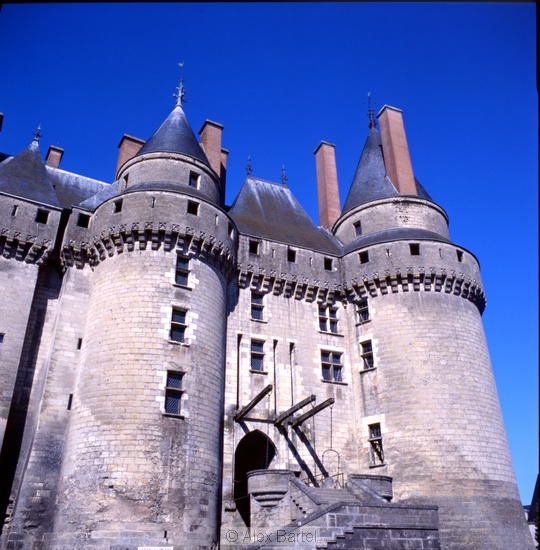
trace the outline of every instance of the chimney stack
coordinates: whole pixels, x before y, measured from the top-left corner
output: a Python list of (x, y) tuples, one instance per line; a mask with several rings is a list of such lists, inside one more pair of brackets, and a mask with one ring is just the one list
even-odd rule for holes
[(115, 175), (115, 179), (117, 179), (118, 172), (123, 164), (128, 160), (134, 157), (139, 151), (145, 143), (145, 141), (135, 137), (125, 134), (124, 134), (118, 146), (119, 148), (119, 152)]
[(222, 155), (222, 135), (223, 127), (221, 124), (208, 120), (207, 119), (199, 132), (201, 145), (202, 145), (211, 167), (221, 177)]
[(379, 120), (380, 130), (385, 167), (388, 176), (400, 194), (408, 194), (417, 195), (417, 191), (403, 122), (402, 111), (393, 107), (385, 105), (381, 110), (377, 116)]
[(317, 183), (319, 207), (319, 222), (321, 226), (329, 228), (334, 224), (341, 214), (335, 154), (335, 145), (324, 141), (322, 141), (314, 152), (316, 156), (316, 165)]
[(64, 149), (56, 146), (51, 145), (48, 150), (46, 157), (46, 166), (55, 168), (59, 168), (60, 164), (62, 158), (64, 153)]

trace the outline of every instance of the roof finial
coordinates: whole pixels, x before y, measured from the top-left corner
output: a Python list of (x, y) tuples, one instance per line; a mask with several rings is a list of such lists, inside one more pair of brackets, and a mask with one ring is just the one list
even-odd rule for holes
[(246, 171), (248, 176), (251, 175), (252, 169), (251, 161), (251, 157), (248, 155), (247, 165), (246, 167)]
[(287, 180), (286, 173), (284, 165), (282, 165), (282, 178), (281, 176), (282, 184), (285, 185), (286, 185)]
[(371, 92), (368, 92), (368, 98), (367, 102), (368, 106), (368, 116), (370, 121), (369, 124), (369, 128), (376, 128), (376, 121), (374, 115), (374, 111), (371, 107)]
[(39, 140), (42, 136), (40, 132), (41, 130), (41, 125), (40, 122), (37, 128), (36, 132), (33, 133), (34, 137), (34, 141), (39, 142)]
[(184, 96), (185, 96), (185, 92), (183, 84), (183, 72), (184, 62), (177, 63), (182, 69), (180, 82), (179, 87), (177, 87), (178, 94), (173, 94), (173, 95), (176, 99), (176, 106), (181, 106), (183, 102), (187, 102), (187, 101)]

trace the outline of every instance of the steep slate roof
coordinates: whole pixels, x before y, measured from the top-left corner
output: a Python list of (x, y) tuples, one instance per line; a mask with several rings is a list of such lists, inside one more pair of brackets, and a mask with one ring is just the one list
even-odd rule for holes
[(110, 188), (109, 184), (52, 167), (46, 166), (47, 171), (52, 181), (59, 203), (62, 208), (71, 208), (71, 206), (77, 205), (105, 189)]
[(196, 138), (181, 106), (177, 105), (157, 130), (143, 146), (139, 151), (136, 156), (153, 152), (176, 152), (186, 154), (199, 160), (209, 166), (209, 162), (205, 154)]
[(316, 226), (286, 185), (279, 184), (248, 176), (242, 187), (229, 212), (241, 233), (253, 236), (333, 254), (341, 254), (341, 247), (337, 240), (323, 229)]
[(16, 196), (54, 207), (60, 207), (53, 185), (52, 180), (43, 161), (39, 147), (38, 140), (34, 140), (28, 147), (16, 156), (6, 159), (0, 165), (0, 191)]
[[(381, 136), (374, 125), (370, 130), (369, 134), (364, 146), (351, 187), (343, 208), (342, 215), (348, 211), (369, 201), (396, 196), (401, 196), (387, 175), (382, 151)], [(415, 178), (416, 187), (418, 196), (428, 200), (432, 200), (427, 192)]]

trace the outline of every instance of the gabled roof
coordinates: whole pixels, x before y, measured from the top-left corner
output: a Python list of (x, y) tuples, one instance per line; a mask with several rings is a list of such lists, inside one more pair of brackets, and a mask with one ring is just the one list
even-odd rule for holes
[(39, 147), (38, 140), (34, 140), (26, 149), (14, 157), (9, 158), (3, 161), (0, 165), (0, 191), (16, 196), (54, 207), (60, 207), (53, 185), (52, 180), (43, 161)]
[(248, 176), (231, 208), (229, 213), (239, 229), (240, 233), (332, 254), (341, 254), (341, 247), (337, 240), (328, 233), (324, 229), (317, 227), (286, 185), (278, 184)]
[(139, 151), (136, 156), (142, 155), (146, 153), (157, 152), (174, 152), (186, 154), (210, 166), (209, 162), (203, 150), (198, 142), (181, 106), (177, 105), (157, 130), (143, 146)]
[(375, 127), (372, 127), (370, 131), (358, 163), (351, 187), (343, 208), (342, 214), (360, 205), (370, 201), (400, 195), (388, 177), (386, 173), (382, 151), (381, 138), (379, 133)]

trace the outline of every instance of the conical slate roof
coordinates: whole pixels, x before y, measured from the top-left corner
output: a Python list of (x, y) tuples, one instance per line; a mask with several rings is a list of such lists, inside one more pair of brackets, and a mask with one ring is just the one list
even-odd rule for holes
[(362, 152), (353, 181), (343, 208), (344, 213), (360, 205), (376, 199), (398, 196), (398, 192), (388, 177), (386, 173), (382, 151), (381, 136), (374, 125), (370, 131)]
[(229, 212), (241, 233), (328, 253), (333, 254), (341, 254), (341, 247), (336, 240), (322, 228), (317, 227), (286, 185), (278, 184), (248, 176)]
[(139, 151), (136, 156), (153, 152), (176, 152), (186, 154), (199, 160), (209, 166), (210, 165), (205, 154), (196, 138), (181, 106), (177, 105), (157, 130)]
[(7, 159), (0, 164), (0, 191), (16, 196), (54, 207), (60, 207), (53, 185), (52, 180), (43, 161), (39, 146), (38, 141), (34, 140), (26, 149), (14, 157)]

